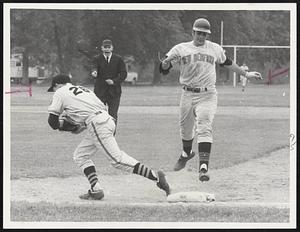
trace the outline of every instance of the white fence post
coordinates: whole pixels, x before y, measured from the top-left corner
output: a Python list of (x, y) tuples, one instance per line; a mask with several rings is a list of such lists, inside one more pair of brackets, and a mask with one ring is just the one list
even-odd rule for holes
[[(236, 72), (233, 72), (233, 87), (236, 87)], [(235, 64), (237, 59), (236, 58), (237, 54), (236, 56), (237, 47), (235, 46), (234, 46), (234, 60)]]
[[(233, 47), (234, 49), (234, 55), (233, 60), (236, 64), (237, 58), (237, 48), (259, 48), (257, 49), (264, 48), (262, 49), (266, 48), (281, 49), (290, 49), (290, 46), (260, 46), (244, 45), (222, 45), (222, 47)], [(235, 72), (233, 74), (233, 87), (236, 87), (237, 78), (236, 78), (237, 76)]]

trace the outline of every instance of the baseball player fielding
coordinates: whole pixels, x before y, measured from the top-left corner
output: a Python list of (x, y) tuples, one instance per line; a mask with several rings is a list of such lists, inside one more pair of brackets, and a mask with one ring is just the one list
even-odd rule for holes
[(79, 196), (80, 199), (89, 200), (101, 200), (104, 196), (104, 191), (97, 174), (95, 165), (91, 157), (99, 153), (106, 156), (110, 162), (111, 166), (121, 170), (142, 176), (156, 183), (157, 187), (162, 190), (168, 195), (170, 194), (170, 188), (164, 173), (160, 170), (156, 171), (130, 156), (120, 149), (115, 138), (115, 132), (116, 126), (114, 118), (110, 116), (104, 103), (96, 96), (94, 92), (82, 86), (76, 86), (72, 84), (69, 76), (62, 74), (53, 77), (51, 86), (47, 91), (54, 92), (51, 103), (48, 108), (49, 115), (48, 120), (48, 124), (52, 129), (61, 131), (70, 132), (76, 134), (86, 131), (85, 136), (77, 147), (73, 154), (73, 160), (82, 171), (90, 184), (90, 189), (85, 193)]

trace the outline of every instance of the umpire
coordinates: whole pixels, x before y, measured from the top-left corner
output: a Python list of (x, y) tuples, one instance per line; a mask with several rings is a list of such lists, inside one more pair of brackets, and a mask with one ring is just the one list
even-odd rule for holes
[(118, 110), (120, 102), (121, 93), (122, 93), (121, 87), (121, 83), (126, 79), (127, 75), (126, 66), (120, 55), (112, 53), (113, 49), (113, 45), (111, 40), (105, 39), (102, 43), (101, 48), (102, 54), (96, 55), (92, 61), (92, 76), (95, 78), (94, 91), (96, 95), (104, 104), (108, 106), (108, 113), (114, 118), (117, 124), (118, 114)]

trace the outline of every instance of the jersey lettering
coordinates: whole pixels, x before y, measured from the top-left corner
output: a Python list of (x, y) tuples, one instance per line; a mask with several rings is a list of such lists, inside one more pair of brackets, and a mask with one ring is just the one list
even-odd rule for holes
[(106, 116), (109, 117), (106, 106), (102, 103), (100, 99), (95, 95), (93, 91), (81, 86), (75, 86), (68, 82), (67, 84), (59, 88), (54, 94), (52, 99), (53, 99), (51, 104), (48, 108), (48, 112), (57, 115), (63, 114), (68, 116), (73, 121), (77, 123), (82, 123), (86, 121), (89, 116), (93, 115), (97, 112), (103, 112), (102, 114), (103, 120), (107, 120)]
[[(211, 63), (209, 64), (214, 64), (214, 57), (210, 55), (206, 54), (197, 53), (193, 55), (194, 60), (195, 64), (197, 61), (201, 61)], [(192, 63), (191, 62), (191, 55), (187, 55), (187, 56), (182, 57), (182, 62), (184, 65)]]
[(90, 92), (90, 90), (82, 86), (78, 86), (79, 88), (85, 92)]
[(204, 46), (195, 46), (193, 41), (185, 42), (176, 45), (165, 55), (170, 56), (177, 56), (182, 57), (179, 64), (180, 74), (179, 81), (181, 84), (193, 87), (208, 87), (211, 89), (215, 89), (216, 75), (216, 63), (222, 63), (226, 60), (226, 56), (223, 48), (219, 45), (208, 40), (206, 40)]
[(194, 54), (194, 62), (201, 61), (207, 62), (213, 64), (214, 62), (214, 57), (210, 55), (198, 53), (196, 54)]
[(182, 62), (185, 66), (185, 64), (190, 64), (191, 60), (191, 55), (187, 55), (187, 56), (182, 57)]
[(81, 86), (73, 86), (68, 89), (71, 91), (73, 90), (73, 94), (76, 96), (81, 93), (86, 92), (91, 92), (89, 90)]

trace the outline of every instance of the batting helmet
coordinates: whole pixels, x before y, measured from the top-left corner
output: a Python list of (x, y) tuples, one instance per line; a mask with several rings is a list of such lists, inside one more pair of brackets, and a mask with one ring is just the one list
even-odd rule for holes
[(205, 32), (210, 34), (211, 32), (210, 28), (210, 24), (209, 21), (204, 18), (200, 18), (196, 20), (195, 21), (193, 25), (193, 30), (196, 31), (200, 31)]

